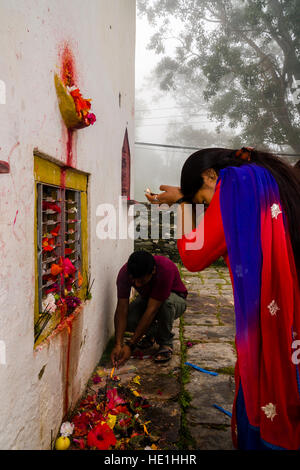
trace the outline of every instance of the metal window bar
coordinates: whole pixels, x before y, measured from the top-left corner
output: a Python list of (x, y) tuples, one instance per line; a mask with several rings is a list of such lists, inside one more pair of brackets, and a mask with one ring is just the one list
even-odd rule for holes
[[(38, 213), (37, 220), (38, 224), (37, 228), (38, 250), (38, 283), (39, 305), (39, 312), (42, 313), (42, 303), (43, 299), (46, 295), (46, 289), (55, 283), (53, 280), (47, 280), (47, 276), (51, 275), (50, 264), (58, 262), (62, 252), (62, 243), (61, 230), (56, 238), (51, 233), (61, 222), (62, 204), (61, 189), (55, 186), (38, 183), (38, 199), (37, 203)], [(43, 240), (45, 237), (55, 240), (54, 250), (50, 251), (43, 251)], [(44, 202), (54, 203), (60, 207), (61, 213), (43, 207)]]
[[(65, 193), (65, 225), (65, 247), (73, 250), (68, 256), (76, 268), (78, 274), (78, 270), (81, 270), (81, 254), (82, 250), (81, 245), (81, 195), (80, 191), (72, 190), (67, 189)], [(78, 288), (78, 278), (77, 276), (75, 283), (76, 288)]]
[[(37, 188), (37, 240), (38, 262), (38, 294), (39, 312), (42, 313), (42, 303), (43, 299), (46, 295), (47, 288), (54, 284), (54, 280), (47, 280), (47, 276), (51, 275), (51, 264), (59, 261), (60, 256), (67, 256), (72, 262), (77, 269), (81, 270), (82, 249), (81, 244), (81, 192), (79, 191), (66, 189), (55, 186), (38, 183)], [(52, 238), (51, 231), (60, 224), (59, 235), (55, 237), (56, 245), (53, 251), (43, 251), (43, 241), (44, 237)], [(61, 213), (48, 209), (43, 209), (43, 201), (57, 204), (61, 208)], [(65, 247), (73, 248), (71, 255), (65, 255)], [(60, 292), (63, 296), (65, 287), (64, 282), (60, 285)], [(78, 288), (78, 279), (76, 279), (76, 288)]]

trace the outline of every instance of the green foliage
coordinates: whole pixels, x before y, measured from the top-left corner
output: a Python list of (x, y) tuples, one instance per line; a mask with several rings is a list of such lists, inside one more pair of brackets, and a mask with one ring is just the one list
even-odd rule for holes
[[(157, 30), (148, 47), (163, 55), (156, 71), (162, 90), (174, 90), (177, 96), (182, 96), (196, 107), (205, 100), (208, 104), (211, 118), (219, 121), (219, 131), (226, 124), (237, 131), (238, 137), (231, 143), (236, 147), (242, 143), (264, 148), (292, 147), (298, 154), (300, 150), (299, 115), (300, 105), (296, 105), (291, 97), (294, 79), (300, 80), (300, 20), (299, 0), (138, 0), (140, 15), (147, 15), (149, 21)], [(165, 53), (165, 45), (172, 34), (170, 26), (172, 18), (182, 26), (177, 35), (178, 45), (174, 56), (170, 57)]]
[(221, 374), (231, 375), (234, 376), (235, 369), (233, 368), (235, 367), (225, 367), (223, 368), (217, 369), (217, 372)]
[(91, 290), (93, 286), (95, 280), (94, 278), (91, 282), (91, 274), (86, 272), (87, 283), (86, 288), (85, 296), (85, 300), (90, 300), (92, 297)]

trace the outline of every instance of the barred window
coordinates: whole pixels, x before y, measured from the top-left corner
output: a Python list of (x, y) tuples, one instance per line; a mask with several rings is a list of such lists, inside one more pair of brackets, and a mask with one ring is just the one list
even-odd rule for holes
[[(36, 185), (36, 192), (37, 198), (36, 202), (37, 258), (37, 283), (35, 325), (35, 343), (40, 342), (52, 332), (56, 326), (74, 311), (84, 299), (82, 292), (84, 273), (83, 253), (82, 222), (86, 225), (87, 221), (82, 221), (82, 201), (86, 204), (86, 192), (79, 189), (75, 189), (46, 182), (38, 181)], [(76, 173), (69, 170), (71, 180), (76, 183)], [(57, 178), (57, 173), (49, 172), (54, 176), (53, 183)], [(86, 217), (87, 212), (85, 207), (84, 213)]]

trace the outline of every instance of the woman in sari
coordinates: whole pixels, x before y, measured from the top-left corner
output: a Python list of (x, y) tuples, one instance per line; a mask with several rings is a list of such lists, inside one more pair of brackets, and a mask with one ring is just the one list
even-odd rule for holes
[[(204, 203), (207, 207), (203, 218), (191, 233), (184, 233), (178, 241), (178, 249), (183, 263), (189, 271), (201, 271), (221, 256), (226, 260), (230, 273), (233, 287), (235, 308), (237, 361), (235, 371), (236, 387), (232, 420), (232, 436), (235, 447), (239, 449), (300, 449), (300, 377), (298, 352), (300, 344), (300, 313), (300, 176), (297, 170), (276, 156), (249, 148), (239, 150), (219, 149), (206, 149), (195, 152), (186, 161), (181, 172), (181, 187), (161, 186), (162, 194), (147, 197), (151, 202), (172, 204), (176, 202), (183, 208), (185, 203)], [(198, 235), (204, 232), (203, 247), (193, 247)], [(187, 219), (186, 211), (180, 211)]]

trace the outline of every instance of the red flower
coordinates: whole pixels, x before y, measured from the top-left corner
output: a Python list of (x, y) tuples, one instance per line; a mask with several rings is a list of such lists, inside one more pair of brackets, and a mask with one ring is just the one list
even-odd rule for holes
[(108, 409), (113, 409), (117, 406), (125, 403), (123, 399), (120, 397), (119, 396), (116, 388), (112, 388), (114, 389), (109, 389), (107, 392), (108, 406), (107, 404)]
[(54, 249), (54, 238), (43, 237), (42, 242), (43, 251), (53, 251)]
[(58, 225), (57, 226), (57, 227), (53, 229), (50, 233), (51, 233), (53, 237), (55, 237), (59, 235), (60, 228), (60, 224)]
[(128, 410), (126, 406), (124, 406), (120, 405), (116, 407), (109, 411), (109, 413), (113, 415), (117, 415), (123, 413), (121, 414), (126, 414), (130, 416), (131, 415), (129, 410)]
[(53, 202), (43, 201), (42, 206), (43, 210), (48, 210), (46, 209), (52, 210), (56, 212), (61, 213), (61, 208)]
[(82, 439), (73, 439), (73, 443), (74, 442), (79, 445), (80, 449), (83, 450), (85, 449), (85, 443), (84, 439), (80, 438)]
[(100, 383), (102, 381), (101, 377), (100, 377), (96, 375), (96, 376), (93, 377), (93, 383), (96, 384)]
[(95, 123), (96, 119), (96, 117), (94, 113), (88, 113), (88, 115), (86, 117), (89, 124), (92, 125)]
[(87, 437), (87, 443), (89, 447), (95, 447), (100, 450), (108, 450), (112, 446), (116, 445), (116, 438), (113, 432), (107, 424), (103, 423), (98, 425), (93, 429), (89, 433)]

